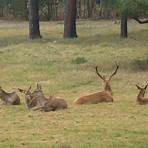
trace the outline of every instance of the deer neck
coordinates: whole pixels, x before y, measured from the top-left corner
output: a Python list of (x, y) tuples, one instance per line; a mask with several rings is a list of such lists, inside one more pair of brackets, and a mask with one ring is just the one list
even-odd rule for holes
[(137, 98), (138, 100), (142, 100), (144, 98), (145, 92), (141, 90), (138, 95)]
[(105, 85), (104, 90), (110, 94), (113, 95), (111, 86), (109, 85)]
[(41, 94), (36, 97), (38, 98), (36, 98), (39, 105), (42, 106), (46, 103), (46, 99), (44, 95), (45, 94)]

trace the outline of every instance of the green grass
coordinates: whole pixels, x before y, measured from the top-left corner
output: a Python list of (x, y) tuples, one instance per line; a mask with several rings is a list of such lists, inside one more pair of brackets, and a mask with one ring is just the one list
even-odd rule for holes
[[(57, 112), (43, 113), (26, 110), (24, 106), (24, 96), (18, 93), (21, 97), (22, 103), (19, 107), (14, 106), (8, 107), (0, 104), (0, 147), (21, 148), (21, 147), (30, 148), (46, 148), (50, 147), (55, 148), (120, 148), (129, 148), (148, 148), (148, 106), (139, 106), (136, 102), (136, 96), (138, 92), (135, 86), (136, 83), (143, 84), (148, 83), (148, 32), (147, 25), (140, 25), (133, 21), (129, 21), (129, 39), (121, 39), (119, 36), (119, 26), (109, 21), (78, 21), (78, 34), (79, 38), (73, 40), (63, 39), (63, 24), (58, 22), (45, 23), (41, 23), (41, 31), (44, 39), (29, 41), (27, 37), (28, 31), (28, 24), (24, 22), (20, 23), (13, 23), (1, 22), (0, 27), (0, 84), (5, 90), (10, 91), (17, 90), (17, 88), (22, 88), (27, 89), (31, 84), (35, 89), (37, 81), (42, 84), (46, 96), (53, 95), (63, 97), (68, 103), (69, 109)], [(94, 68), (98, 64), (100, 71), (106, 74), (110, 74), (113, 70), (115, 60), (120, 64), (120, 70), (112, 82), (115, 103), (78, 106), (72, 102), (80, 96), (101, 90), (102, 89), (101, 80), (96, 76)]]

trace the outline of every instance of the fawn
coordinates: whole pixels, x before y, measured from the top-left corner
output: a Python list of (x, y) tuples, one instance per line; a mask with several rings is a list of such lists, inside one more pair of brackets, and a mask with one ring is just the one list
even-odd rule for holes
[(33, 109), (36, 110), (40, 110), (46, 112), (55, 111), (61, 109), (65, 109), (67, 108), (67, 104), (65, 100), (63, 99), (62, 99), (55, 97), (52, 96), (48, 98), (45, 97), (42, 90), (41, 85), (37, 84), (37, 88), (33, 93), (32, 91), (31, 97), (37, 101), (37, 107)]
[(112, 72), (114, 73), (110, 75), (109, 79), (106, 79), (106, 77), (101, 75), (98, 71), (98, 67), (94, 68), (96, 69), (96, 72), (100, 79), (101, 78), (103, 80), (104, 84), (104, 89), (103, 91), (94, 93), (89, 95), (83, 96), (79, 98), (74, 101), (77, 104), (95, 104), (103, 102), (113, 102), (113, 98), (112, 95), (113, 95), (110, 83), (113, 76), (116, 75), (119, 67), (120, 66), (116, 64), (116, 68), (114, 72)]
[(148, 84), (143, 87), (141, 87), (138, 85), (135, 86), (139, 89), (139, 93), (137, 97), (137, 102), (141, 105), (148, 104), (148, 96), (147, 98), (145, 97), (144, 97), (146, 90), (148, 86)]
[(25, 104), (27, 109), (33, 108), (33, 107), (37, 106), (37, 102), (36, 99), (32, 99), (31, 94), (31, 85), (28, 90), (24, 90), (19, 88), (18, 89), (21, 93), (25, 95)]
[(17, 96), (16, 92), (8, 93), (3, 90), (1, 86), (0, 88), (0, 96), (1, 100), (5, 103), (3, 104), (10, 105), (20, 105), (20, 99), (18, 95)]

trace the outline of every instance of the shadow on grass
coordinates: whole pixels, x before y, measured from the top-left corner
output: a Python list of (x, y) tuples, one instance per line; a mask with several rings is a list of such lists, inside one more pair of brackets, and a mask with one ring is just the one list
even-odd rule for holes
[(78, 38), (72, 39), (64, 39), (61, 34), (56, 34), (53, 36), (52, 36), (48, 33), (41, 34), (43, 35), (43, 38), (30, 41), (27, 35), (20, 35), (4, 37), (0, 37), (0, 47), (6, 47), (11, 45), (15, 45), (26, 42), (27, 43), (37, 43), (42, 44), (50, 42), (52, 43), (59, 44), (65, 44), (69, 45), (71, 44), (75, 44), (79, 46), (84, 46), (84, 47), (93, 45), (97, 45), (99, 44), (102, 46), (108, 46), (106, 47), (114, 46), (119, 48), (120, 47), (132, 47), (136, 46), (136, 41), (143, 43), (143, 41), (145, 41), (147, 40), (148, 30), (144, 29), (143, 30), (131, 32), (129, 32), (129, 37), (128, 39), (124, 39), (120, 38), (119, 33), (112, 33), (108, 32), (104, 34), (99, 33), (99, 32), (93, 35), (89, 35), (83, 36), (81, 38), (81, 33)]
[(132, 62), (131, 65), (133, 65), (133, 70), (138, 71), (136, 70), (143, 71), (147, 71), (148, 69), (148, 56), (147, 58), (141, 59), (137, 59)]
[(99, 34), (99, 32), (93, 35), (89, 35), (83, 36), (81, 38), (81, 34), (79, 35), (78, 33), (78, 38), (72, 39), (64, 39), (62, 38), (54, 39), (58, 41), (57, 43), (62, 44), (76, 44), (82, 46), (88, 46), (101, 44), (99, 45), (104, 46), (118, 46), (118, 48), (121, 47), (123, 48), (128, 46), (129, 47), (135, 47), (137, 42), (143, 44), (144, 40), (146, 42), (147, 40), (148, 30), (143, 29), (143, 30), (131, 32), (129, 32), (129, 37), (126, 39), (120, 38), (120, 37), (119, 33), (111, 33), (109, 32), (105, 34)]
[(44, 36), (40, 39), (30, 40), (28, 36), (26, 35), (18, 35), (16, 36), (1, 37), (0, 38), (0, 47), (2, 48), (6, 48), (4, 47), (16, 45), (23, 43), (28, 43), (35, 44), (33, 43), (43, 44), (49, 42), (57, 43), (56, 42), (57, 40), (58, 42), (59, 38), (52, 37), (46, 38), (48, 37), (44, 38)]
[(0, 37), (0, 47), (6, 47), (12, 45), (16, 45), (27, 41), (27, 37), (24, 35), (19, 35), (17, 36), (12, 36), (4, 37)]

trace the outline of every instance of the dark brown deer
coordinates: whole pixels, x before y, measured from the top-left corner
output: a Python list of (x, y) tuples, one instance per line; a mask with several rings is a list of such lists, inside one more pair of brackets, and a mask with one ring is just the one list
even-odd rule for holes
[(147, 98), (145, 97), (144, 97), (146, 90), (148, 86), (148, 84), (146, 85), (143, 87), (142, 87), (138, 85), (136, 85), (137, 89), (138, 87), (139, 93), (137, 97), (137, 102), (141, 105), (148, 104), (148, 96)]
[(35, 98), (34, 100), (31, 96), (31, 85), (28, 90), (24, 90), (19, 88), (18, 89), (21, 93), (25, 95), (25, 104), (27, 109), (33, 108), (33, 107), (37, 106), (37, 102)]
[(66, 109), (67, 108), (67, 104), (65, 100), (60, 98), (54, 97), (51, 96), (51, 97), (46, 98), (43, 93), (41, 86), (42, 85), (37, 84), (37, 88), (34, 92), (33, 91), (31, 95), (33, 99), (36, 99), (37, 103), (37, 107), (34, 108), (34, 110), (40, 110), (46, 112), (54, 111), (62, 109)]
[(0, 98), (4, 103), (6, 105), (20, 105), (20, 99), (18, 95), (17, 96), (16, 92), (8, 93), (3, 90), (1, 86), (0, 88)]
[(114, 73), (110, 75), (109, 79), (106, 79), (106, 77), (101, 75), (98, 71), (98, 67), (94, 68), (96, 69), (96, 72), (100, 79), (101, 78), (103, 81), (104, 85), (104, 89), (103, 91), (94, 93), (89, 95), (83, 96), (79, 98), (74, 101), (77, 104), (95, 104), (103, 102), (113, 102), (113, 98), (112, 94), (113, 95), (111, 87), (111, 80), (114, 75), (116, 75), (119, 67), (120, 66), (116, 64), (116, 68), (114, 72), (112, 72)]

